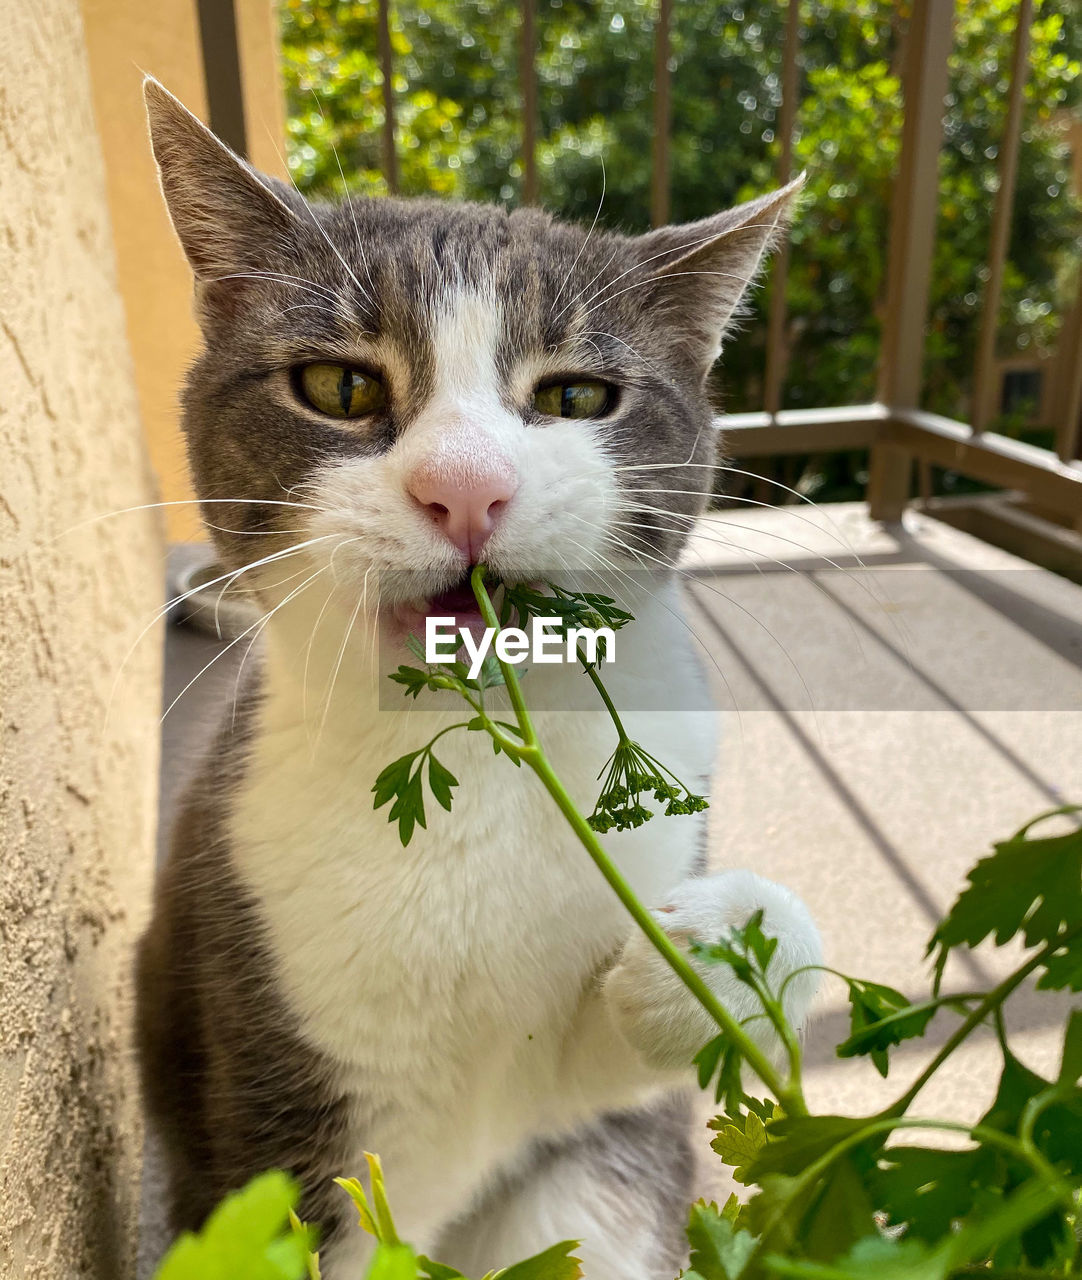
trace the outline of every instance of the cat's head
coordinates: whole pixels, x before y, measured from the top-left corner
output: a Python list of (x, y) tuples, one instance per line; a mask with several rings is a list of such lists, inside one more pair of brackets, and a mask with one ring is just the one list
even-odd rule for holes
[(155, 80), (145, 86), (153, 146), (169, 211), (193, 271), (205, 346), (189, 375), (183, 401), (189, 453), (197, 490), (224, 561), (233, 569), (305, 542), (304, 550), (282, 560), (275, 578), (288, 580), (301, 556), (350, 601), (359, 599), (372, 571), (409, 570), (411, 604), (397, 602), (410, 623), (433, 602), (445, 614), (472, 563), (483, 562), (507, 576), (576, 570), (658, 569), (672, 562), (713, 484), (717, 438), (706, 380), (743, 293), (789, 217), (799, 183), (708, 219), (632, 236), (566, 225), (539, 211), (424, 200), (368, 199), (309, 205), (292, 189), (241, 162)]

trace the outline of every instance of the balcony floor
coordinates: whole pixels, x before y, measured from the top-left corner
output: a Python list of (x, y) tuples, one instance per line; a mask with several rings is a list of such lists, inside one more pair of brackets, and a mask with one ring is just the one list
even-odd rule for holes
[[(915, 997), (927, 988), (924, 943), (974, 860), (1039, 812), (1082, 797), (1082, 588), (914, 512), (897, 528), (885, 529), (868, 521), (863, 504), (722, 512), (705, 520), (685, 559), (692, 627), (705, 646), (723, 720), (711, 820), (714, 865), (746, 866), (789, 885), (804, 898), (822, 930), (827, 963), (845, 972), (888, 983)], [(846, 1033), (846, 1007), (840, 983), (826, 982), (807, 1039), (808, 1087), (814, 1107), (833, 1110), (870, 1110), (897, 1095), (951, 1029), (951, 1015), (942, 1015), (920, 1047), (898, 1049), (886, 1083), (864, 1061), (835, 1061), (832, 1048)], [(230, 696), (240, 645), (200, 678), (164, 722), (161, 829), (167, 832), (177, 794), (213, 727), (217, 707)], [(975, 1118), (988, 1103), (998, 1061), (993, 1039), (983, 1034), (926, 1090), (920, 1113)], [(1007, 1018), (1025, 1058), (1040, 1070), (1052, 1068), (1068, 1002), (1055, 996), (1017, 996)], [(189, 629), (172, 627), (167, 637), (166, 706), (220, 647)], [(948, 969), (947, 990), (988, 986), (1005, 969), (1008, 956), (982, 953)], [(146, 1254), (160, 1236), (152, 1166), (148, 1175)]]
[[(712, 853), (717, 866), (745, 865), (800, 892), (821, 928), (827, 963), (843, 972), (887, 983), (916, 998), (929, 989), (924, 947), (936, 921), (952, 901), (970, 865), (1036, 814), (1082, 797), (1082, 588), (914, 512), (899, 529), (870, 523), (861, 504), (720, 513), (706, 522), (686, 558), (700, 633), (711, 639), (720, 704), (741, 709), (726, 712), (714, 792)], [(842, 983), (826, 979), (806, 1042), (809, 1096), (816, 1109), (865, 1111), (880, 1107), (899, 1095), (957, 1023), (942, 1013), (925, 1040), (895, 1049), (887, 1082), (864, 1060), (838, 1061), (832, 1049), (847, 1034), (848, 1012)], [(974, 1119), (988, 1107), (999, 1058), (991, 1033), (979, 1035), (923, 1093), (920, 1114)], [(1007, 1010), (1021, 1055), (1036, 1069), (1055, 1069), (1069, 1000), (1051, 994), (1017, 994)], [(1012, 966), (1008, 954), (982, 951), (947, 970), (945, 990), (985, 989)]]

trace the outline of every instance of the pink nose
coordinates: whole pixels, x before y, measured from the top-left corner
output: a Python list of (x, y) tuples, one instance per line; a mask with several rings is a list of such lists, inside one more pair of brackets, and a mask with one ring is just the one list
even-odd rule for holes
[(493, 532), (503, 512), (517, 490), (518, 483), (512, 467), (501, 460), (491, 466), (448, 467), (426, 462), (412, 472), (406, 483), (407, 490), (441, 531), (471, 563), (476, 563), (483, 547)]

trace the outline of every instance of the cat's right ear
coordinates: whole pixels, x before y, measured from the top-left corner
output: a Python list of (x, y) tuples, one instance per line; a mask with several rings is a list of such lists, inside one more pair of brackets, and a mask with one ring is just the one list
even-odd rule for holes
[(299, 224), (293, 212), (245, 161), (241, 160), (154, 78), (147, 76), (143, 85), (151, 142), (166, 203), (175, 231), (200, 285), (223, 277), (265, 269), (268, 245), (286, 249), (298, 239)]

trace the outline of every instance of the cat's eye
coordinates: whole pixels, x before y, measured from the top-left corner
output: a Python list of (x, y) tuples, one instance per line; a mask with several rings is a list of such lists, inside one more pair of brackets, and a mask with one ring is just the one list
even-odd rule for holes
[(314, 363), (303, 366), (299, 373), (299, 385), (305, 399), (320, 412), (336, 418), (356, 418), (375, 413), (383, 409), (386, 403), (386, 392), (383, 383), (376, 377), (359, 369), (327, 363)]
[(609, 384), (595, 380), (583, 380), (557, 383), (538, 388), (534, 393), (533, 406), (540, 413), (546, 416), (579, 419), (598, 417), (611, 407), (614, 400), (614, 390)]

